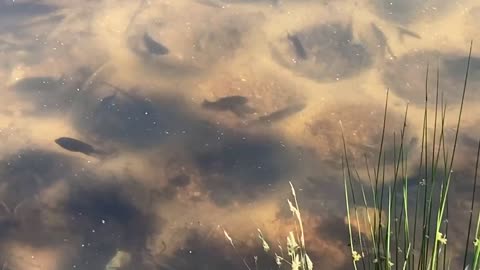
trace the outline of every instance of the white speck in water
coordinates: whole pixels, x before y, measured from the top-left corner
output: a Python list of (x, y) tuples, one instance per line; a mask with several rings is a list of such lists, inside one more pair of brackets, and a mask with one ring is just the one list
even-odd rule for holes
[(102, 220), (102, 224), (105, 224), (106, 222), (103, 218)]

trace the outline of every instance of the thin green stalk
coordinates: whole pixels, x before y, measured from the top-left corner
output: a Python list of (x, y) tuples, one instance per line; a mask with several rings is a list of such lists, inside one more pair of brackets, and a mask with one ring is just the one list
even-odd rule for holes
[[(393, 195), (394, 193), (393, 204), (393, 211), (394, 223), (395, 243), (395, 269), (398, 270), (398, 264), (399, 266), (398, 259), (398, 245), (399, 245), (398, 241), (399, 237), (398, 220), (399, 220), (396, 214), (396, 190), (398, 171), (398, 167), (400, 167), (396, 165), (396, 135), (394, 131), (394, 153), (393, 157), (395, 170), (394, 174)], [(399, 150), (399, 154), (400, 156), (400, 152)], [(400, 161), (400, 157), (399, 155), (399, 159)]]
[[(357, 205), (355, 197), (354, 189), (352, 181), (351, 171), (348, 156), (347, 149), (347, 145), (342, 124), (341, 125), (341, 121), (340, 124), (342, 131), (342, 137), (344, 152), (345, 159), (347, 171), (347, 175), (350, 187), (352, 198), (355, 215), (358, 231), (358, 236), (360, 244), (360, 249), (362, 257), (363, 257), (365, 253), (364, 251), (362, 237), (360, 229), (360, 224), (358, 216)], [(364, 269), (366, 268), (365, 261), (366, 260), (362, 259), (362, 264)]]
[(420, 262), (421, 262), (421, 269), (425, 269), (425, 263), (427, 256), (428, 236), (429, 238), (428, 231), (428, 226), (426, 216), (427, 218), (427, 200), (428, 196), (427, 196), (429, 184), (428, 175), (428, 88), (429, 68), (429, 64), (427, 64), (426, 76), (425, 81), (425, 93), (424, 116), (424, 129), (423, 129), (425, 141), (424, 158), (424, 176), (425, 184), (424, 188), (423, 211), (422, 234), (422, 238), (421, 253), (423, 257)]
[(473, 41), (471, 41), (467, 63), (467, 67), (465, 77), (463, 89), (461, 102), (460, 105), (460, 109), (457, 124), (454, 142), (453, 147), (452, 156), (449, 168), (450, 171), (453, 167), (454, 157), (455, 155), (458, 137), (463, 109), (465, 96), (469, 74), (472, 52), (473, 45)]
[[(431, 233), (430, 234), (431, 227), (432, 211), (433, 203), (433, 193), (435, 189), (436, 181), (436, 175), (437, 167), (435, 155), (435, 145), (436, 135), (437, 121), (439, 90), (439, 74), (440, 76), (438, 64), (437, 62), (436, 90), (435, 116), (433, 142), (432, 147), (431, 182), (430, 190), (429, 195), (427, 202), (427, 216), (426, 214), (428, 220), (426, 224), (427, 236), (430, 237)], [(425, 254), (429, 254), (429, 247), (430, 241), (427, 241)]]
[(409, 244), (408, 249), (406, 253), (406, 259), (405, 261), (402, 269), (405, 270), (407, 269), (409, 255), (410, 255), (411, 248), (411, 244)]
[[(365, 153), (364, 158), (368, 177), (370, 182), (370, 186), (372, 190), (374, 209), (378, 210), (379, 209), (377, 203), (377, 190), (375, 190), (374, 184), (373, 184), (371, 176), (369, 167), (368, 158), (366, 154)], [(376, 237), (374, 231), (372, 234), (374, 237), (372, 239), (374, 247), (374, 256), (375, 256), (373, 261), (374, 263), (375, 269), (379, 269), (380, 256), (379, 251), (380, 251), (380, 247), (378, 245), (379, 241), (375, 239), (381, 236)], [(372, 232), (374, 227), (378, 226), (377, 219), (377, 214), (375, 213), (374, 212)], [(375, 173), (374, 171), (374, 176), (376, 175), (376, 171)], [(375, 171), (375, 168), (373, 168), (374, 170)]]
[(441, 236), (440, 228), (442, 221), (445, 208), (446, 201), (448, 196), (447, 195), (452, 175), (452, 171), (455, 154), (460, 126), (464, 103), (465, 95), (467, 87), (468, 78), (470, 66), (472, 50), (473, 46), (473, 42), (471, 42), (470, 47), (469, 54), (467, 62), (467, 67), (461, 101), (459, 113), (453, 146), (452, 154), (449, 167), (448, 168), (448, 177), (446, 181), (446, 186), (444, 191), (442, 183), (441, 201), (440, 206), (440, 210), (437, 214), (437, 219), (436, 232), (435, 230), (436, 235), (434, 243), (434, 248), (431, 260), (431, 265), (432, 269), (437, 269), (438, 244), (440, 241), (439, 237)]
[[(419, 184), (416, 193), (415, 207), (414, 214), (414, 221), (413, 248), (414, 252), (416, 248), (416, 241), (417, 237), (416, 234), (417, 230), (418, 210), (420, 195), (420, 189), (423, 185), (423, 179)], [(422, 129), (422, 135), (420, 156), (419, 173), (418, 175), (422, 175), (421, 174), (423, 163), (424, 152), (425, 144), (425, 133), (426, 123), (424, 118)], [(412, 264), (411, 268), (413, 269), (413, 265), (415, 262), (415, 254), (413, 251), (412, 256)], [(420, 270), (421, 253), (420, 253), (418, 268)], [(422, 248), (423, 250), (423, 245)]]
[(437, 214), (437, 223), (435, 232), (436, 236), (435, 236), (433, 253), (430, 261), (431, 269), (437, 269), (437, 263), (438, 249), (439, 243), (442, 243), (442, 233), (440, 232), (440, 228), (444, 214), (447, 197), (451, 180), (452, 172), (450, 172), (449, 176), (446, 181), (445, 188), (443, 183), (441, 188), (440, 205), (440, 210)]
[[(394, 151), (393, 155), (394, 167), (394, 175), (393, 190), (393, 194), (396, 195), (396, 188), (398, 179), (398, 175), (401, 161), (401, 156), (403, 153), (404, 143), (404, 139), (406, 126), (406, 122), (408, 110), (408, 104), (407, 104), (405, 113), (404, 118), (403, 126), (401, 130), (399, 153), (398, 151), (398, 158), (396, 153), (397, 149), (396, 136), (395, 131), (393, 135), (394, 143)], [(397, 198), (398, 197), (394, 196), (393, 201), (393, 214), (395, 222), (394, 224), (395, 240), (396, 247), (395, 252), (395, 268), (398, 270), (398, 256), (399, 246), (398, 248), (399, 243), (398, 239), (400, 239), (399, 232), (399, 219), (401, 224), (401, 218), (397, 218)]]
[(342, 158), (342, 169), (344, 181), (344, 182), (345, 201), (346, 205), (347, 219), (348, 225), (350, 244), (351, 252), (353, 260), (354, 269), (357, 270), (356, 259), (355, 255), (356, 253), (354, 249), (352, 234), (351, 222), (350, 215), (349, 198), (347, 186), (347, 181), (346, 177), (345, 170), (344, 158)]
[(386, 245), (387, 249), (386, 254), (386, 265), (388, 270), (390, 270), (392, 265), (391, 261), (390, 248), (391, 228), (391, 217), (392, 197), (392, 192), (390, 187), (388, 191), (389, 192), (388, 205), (388, 217), (387, 228)]
[(480, 245), (479, 241), (480, 235), (479, 236), (480, 220), (480, 213), (478, 214), (476, 230), (475, 236), (476, 236), (474, 243), (474, 252), (473, 265), (472, 270), (478, 270), (479, 266), (480, 250)]
[[(376, 244), (378, 245), (376, 246), (381, 247), (381, 243), (380, 241), (382, 234), (382, 222), (383, 202), (385, 185), (385, 170), (386, 164), (385, 166), (386, 160), (385, 153), (383, 156), (382, 176), (381, 195), (379, 206), (380, 206), (379, 213), (379, 220), (378, 235), (378, 239), (379, 243)], [(385, 245), (384, 245), (382, 250), (385, 250)]]
[[(445, 232), (445, 238), (447, 238), (448, 240), (449, 230), (449, 225), (448, 221), (449, 217), (449, 200), (448, 195), (447, 193), (446, 210), (446, 220), (445, 227), (446, 225)], [(444, 246), (443, 263), (443, 269), (445, 269), (446, 265), (446, 260), (448, 256), (448, 245), (446, 245)]]
[[(370, 235), (372, 239), (373, 247), (374, 252), (376, 252), (375, 237), (374, 231), (373, 229), (373, 225), (371, 222), (370, 215), (368, 211), (368, 206), (365, 193), (364, 187), (361, 183), (360, 176), (356, 168), (354, 166), (354, 170), (356, 174), (358, 181), (358, 183), (361, 189), (363, 200), (365, 212), (364, 219), (365, 227), (367, 228), (368, 226), (370, 234)], [(370, 258), (370, 254), (368, 246), (365, 247), (367, 258)], [(367, 260), (369, 261), (368, 268), (369, 270), (371, 267), (371, 260)]]
[[(403, 189), (403, 209), (402, 209), (405, 214), (404, 231), (404, 250), (406, 250), (407, 248), (407, 242), (408, 244), (408, 250), (406, 255), (404, 259), (405, 261), (403, 269), (405, 269), (408, 264), (409, 256), (411, 245), (409, 237), (410, 237), (409, 227), (408, 206), (408, 177), (406, 171), (407, 173), (408, 166), (407, 161), (405, 158), (406, 155), (408, 157), (408, 153), (407, 155), (402, 154), (402, 175), (404, 180)], [(402, 214), (401, 217), (403, 216)]]
[[(375, 206), (379, 211), (379, 219), (377, 224), (376, 217), (378, 215), (374, 215), (374, 224), (377, 225), (378, 223), (378, 230), (377, 247), (380, 251), (380, 245), (381, 227), (382, 229), (381, 220), (382, 206), (382, 202), (378, 202), (378, 185), (380, 170), (381, 163), (383, 154), (383, 150), (385, 135), (387, 115), (388, 109), (389, 91), (387, 88), (386, 96), (386, 100), (385, 102), (384, 113), (382, 131), (381, 140), (378, 158), (376, 172), (374, 169), (375, 179), (375, 185), (374, 200)], [(375, 258), (377, 259), (376, 270), (380, 265), (380, 258)], [(383, 184), (382, 186), (382, 198), (383, 196)], [(384, 176), (383, 179), (384, 181)]]
[(468, 250), (469, 245), (470, 241), (470, 235), (472, 223), (474, 206), (476, 190), (477, 180), (478, 171), (480, 154), (480, 139), (479, 141), (477, 151), (476, 164), (474, 176), (474, 182), (472, 195), (470, 211), (468, 227), (467, 234), (467, 238), (465, 246), (465, 251), (463, 265), (463, 269), (467, 268), (466, 267)]

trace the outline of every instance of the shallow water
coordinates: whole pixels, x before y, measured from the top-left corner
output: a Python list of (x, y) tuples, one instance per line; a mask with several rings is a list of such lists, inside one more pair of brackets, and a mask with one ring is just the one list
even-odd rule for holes
[[(342, 152), (340, 120), (349, 144), (349, 153), (364, 175), (363, 156), (375, 161), (380, 141), (386, 89), (390, 89), (385, 151), (390, 157), (397, 151), (392, 137), (395, 130), (398, 141), (406, 104), (409, 103), (408, 128), (405, 138), (409, 161), (418, 163), (422, 134), (425, 74), (429, 65), (429, 133), (433, 132), (433, 117), (437, 68), (441, 77), (440, 84), (450, 117), (446, 122), (446, 136), (451, 140), (460, 103), (469, 45), (480, 33), (479, 21), (480, 4), (473, 0), (452, 1), (376, 0), (342, 1), (314, 0), (105, 0), (91, 1), (33, 0), (0, 0), (0, 141), (0, 264), (6, 269), (104, 269), (108, 266), (123, 265), (124, 269), (246, 269), (240, 257), (259, 255), (259, 269), (270, 269), (273, 262), (264, 255), (256, 234), (259, 227), (269, 239), (283, 241), (293, 223), (286, 202), (290, 192), (289, 181), (296, 187), (304, 218), (308, 245), (316, 269), (351, 269), (345, 213), (341, 164)], [(474, 44), (468, 88), (455, 170), (458, 177), (452, 188), (451, 218), (460, 222), (451, 226), (452, 231), (461, 233), (467, 214), (476, 145), (479, 135), (480, 48)], [(61, 137), (73, 138), (88, 146), (89, 151), (73, 151), (54, 142)], [(412, 193), (421, 179), (416, 168), (410, 168)], [(227, 230), (237, 244), (241, 256), (225, 240), (223, 229)], [(452, 239), (452, 251), (464, 244), (461, 236), (457, 243)]]

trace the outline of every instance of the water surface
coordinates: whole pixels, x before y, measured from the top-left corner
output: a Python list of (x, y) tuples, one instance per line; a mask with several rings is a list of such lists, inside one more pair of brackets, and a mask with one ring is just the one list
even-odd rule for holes
[[(238, 242), (239, 253), (250, 258), (258, 254), (261, 268), (270, 269), (273, 262), (263, 254), (256, 233), (258, 227), (273, 241), (284, 240), (293, 223), (286, 204), (290, 189), (289, 180), (296, 186), (304, 217), (308, 246), (317, 269), (351, 269), (345, 215), (341, 169), (342, 146), (339, 120), (343, 125), (352, 157), (361, 165), (364, 155), (375, 160), (380, 138), (386, 89), (390, 89), (387, 153), (394, 154), (393, 131), (401, 131), (405, 105), (409, 103), (409, 129), (405, 137), (411, 162), (418, 162), (422, 122), (426, 68), (430, 65), (430, 113), (433, 109), (436, 68), (440, 67), (440, 85), (452, 116), (446, 123), (447, 136), (451, 136), (460, 102), (469, 42), (480, 34), (478, 19), (480, 5), (472, 0), (453, 1), (375, 0), (348, 1), (270, 0), (131, 0), (68, 1), (0, 0), (0, 140), (0, 263), (7, 269), (100, 269), (121, 265), (126, 269), (244, 269), (243, 261), (224, 238), (223, 228)], [(470, 195), (475, 143), (479, 135), (480, 50), (475, 45), (457, 163), (459, 177), (452, 191), (451, 215), (462, 222), (467, 214), (465, 204)], [(412, 169), (412, 192), (421, 177)], [(452, 231), (461, 231), (464, 226), (452, 224)], [(60, 138), (69, 138), (63, 146), (55, 142)]]

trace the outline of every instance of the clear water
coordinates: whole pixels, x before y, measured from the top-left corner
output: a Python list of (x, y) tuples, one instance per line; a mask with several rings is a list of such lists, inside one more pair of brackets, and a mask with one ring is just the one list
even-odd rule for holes
[[(400, 132), (405, 106), (409, 103), (409, 128), (406, 138), (412, 164), (418, 161), (421, 138), (426, 68), (430, 64), (431, 110), (433, 105), (436, 68), (440, 68), (442, 90), (451, 115), (446, 124), (447, 136), (452, 136), (460, 101), (470, 40), (480, 36), (480, 5), (477, 1), (361, 0), (354, 1), (304, 0), (96, 0), (75, 1), (53, 0), (0, 0), (0, 263), (4, 269), (20, 270), (43, 269), (245, 269), (241, 256), (254, 266), (253, 255), (259, 255), (259, 267), (270, 267), (256, 235), (258, 227), (271, 239), (283, 242), (293, 224), (286, 203), (290, 191), (289, 180), (296, 186), (304, 218), (308, 244), (316, 269), (351, 269), (345, 214), (341, 169), (342, 149), (339, 120), (343, 123), (352, 156), (361, 166), (364, 154), (374, 160), (379, 143), (386, 89), (390, 89), (387, 153), (394, 154), (393, 131)], [(450, 227), (453, 232), (461, 232), (466, 221), (479, 121), (477, 106), (480, 100), (480, 50), (475, 43), (456, 168), (458, 177), (453, 188), (450, 218), (459, 221)], [(224, 239), (223, 228), (237, 241), (239, 256)], [(413, 188), (420, 179), (413, 165), (410, 173)], [(452, 244), (452, 251), (464, 244), (460, 236), (458, 245)]]

